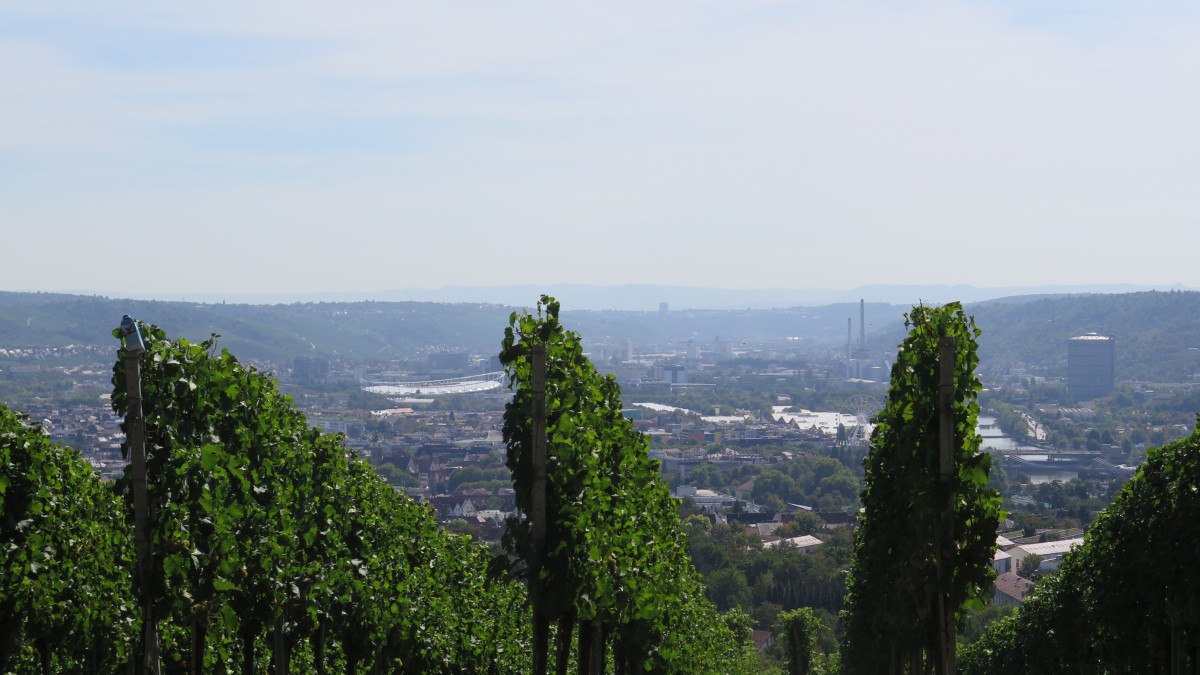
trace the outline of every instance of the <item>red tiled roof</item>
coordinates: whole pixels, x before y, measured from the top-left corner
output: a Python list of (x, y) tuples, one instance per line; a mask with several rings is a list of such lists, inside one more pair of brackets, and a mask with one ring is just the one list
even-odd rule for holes
[(1034, 586), (1033, 582), (1018, 575), (1012, 572), (1007, 572), (996, 577), (994, 584), (997, 591), (1022, 603), (1025, 598), (1032, 590)]

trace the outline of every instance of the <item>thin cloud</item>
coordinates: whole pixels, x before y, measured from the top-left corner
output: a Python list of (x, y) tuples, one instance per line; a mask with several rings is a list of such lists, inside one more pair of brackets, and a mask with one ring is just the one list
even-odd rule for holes
[[(241, 4), (8, 9), (0, 46), (0, 89), (9, 103), (0, 108), (0, 190), (12, 225), (80, 249), (59, 252), (71, 264), (46, 281), (36, 273), (45, 263), (30, 256), (0, 270), (0, 288), (119, 288), (93, 281), (137, 232), (147, 265), (159, 267), (173, 290), (373, 290), (396, 287), (553, 281), (792, 287), (929, 282), (1001, 285), (1036, 283), (1175, 280), (1200, 286), (1189, 255), (1200, 242), (1194, 186), (1200, 176), (1199, 117), (1197, 15), (1187, 4), (1097, 8), (1094, 4), (882, 3), (651, 3), (578, 7), (555, 4), (436, 6), (370, 3), (350, 9), (294, 2)], [(150, 235), (161, 227), (199, 234), (167, 261)], [(271, 250), (252, 267), (220, 259), (231, 240), (241, 256)], [(946, 267), (946, 241), (959, 253), (957, 267)]]

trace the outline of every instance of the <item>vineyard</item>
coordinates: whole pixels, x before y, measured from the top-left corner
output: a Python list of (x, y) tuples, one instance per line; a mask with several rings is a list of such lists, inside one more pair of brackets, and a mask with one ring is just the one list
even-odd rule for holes
[[(135, 561), (132, 476), (106, 485), (75, 451), (52, 444), (39, 426), (0, 406), (0, 557), (0, 672), (125, 672), (132, 663), (137, 672), (346, 673), (529, 673), (535, 657), (535, 636), (557, 640), (557, 668), (602, 662), (610, 647), (618, 672), (734, 672), (752, 654), (744, 621), (721, 615), (708, 603), (687, 554), (675, 508), (641, 437), (620, 414), (619, 393), (612, 378), (600, 378), (582, 356), (577, 335), (560, 329), (554, 302), (544, 318), (520, 317), (518, 337), (505, 337), (505, 359), (517, 391), (505, 428), (519, 494), (525, 495), (521, 459), (528, 444), (527, 373), (521, 345), (533, 333), (550, 344), (551, 531), (553, 550), (531, 559), (520, 520), (510, 524), (514, 555), (495, 557), (473, 539), (440, 529), (431, 510), (391, 488), (337, 436), (314, 430), (273, 378), (241, 363), (212, 338), (199, 343), (170, 338), (159, 327), (141, 324), (140, 399), (145, 429), (150, 560), (141, 574)], [(114, 365), (112, 408), (125, 416), (134, 397), (126, 387), (127, 344)], [(550, 591), (555, 621), (550, 633), (543, 604), (535, 621), (527, 588)]]
[[(0, 405), (0, 672), (27, 673), (585, 673), (756, 673), (762, 666), (750, 639), (750, 618), (738, 608), (722, 613), (709, 601), (689, 550), (702, 552), (709, 522), (693, 515), (686, 529), (643, 436), (623, 414), (618, 382), (594, 369), (577, 334), (561, 325), (557, 300), (543, 296), (534, 313), (512, 313), (501, 341), (500, 359), (513, 395), (504, 412), (503, 437), (520, 517), (509, 518), (502, 547), (494, 550), (438, 526), (432, 510), (391, 487), (338, 436), (314, 428), (272, 377), (242, 363), (215, 340), (173, 339), (153, 324), (113, 331), (122, 340), (113, 369), (111, 405), (124, 418), (132, 469), (108, 484), (75, 451), (58, 445), (23, 415)], [(1015, 613), (964, 646), (955, 636), (965, 608), (981, 606), (989, 591), (1000, 499), (988, 485), (990, 457), (978, 449), (978, 328), (956, 303), (940, 308), (914, 307), (866, 459), (862, 503), (839, 625), (842, 653), (832, 653), (829, 624), (808, 606), (780, 612), (774, 629), (786, 647), (789, 673), (1120, 672), (1200, 673), (1200, 547), (1200, 432), (1156, 450), (1089, 530), (1085, 540)], [(842, 588), (838, 571), (821, 588)]]

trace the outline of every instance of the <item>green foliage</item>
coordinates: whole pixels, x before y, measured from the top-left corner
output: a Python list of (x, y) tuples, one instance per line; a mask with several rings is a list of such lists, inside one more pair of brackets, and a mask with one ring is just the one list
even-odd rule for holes
[(1085, 534), (1085, 542), (1066, 556), (1057, 575), (1040, 582), (1034, 594), (1014, 614), (988, 628), (979, 641), (964, 651), (961, 662), (963, 673), (1023, 672), (1074, 673), (1196, 672), (1200, 667), (1200, 577), (1195, 564), (1200, 558), (1200, 420), (1192, 436), (1149, 452), (1147, 460)]
[(786, 642), (786, 651), (788, 662), (788, 675), (808, 675), (812, 670), (812, 663), (817, 642), (817, 635), (823, 626), (820, 621), (808, 607), (782, 613), (778, 618), (783, 638)]
[(726, 567), (715, 571), (706, 578), (709, 588), (708, 596), (721, 611), (727, 611), (734, 608), (747, 609), (751, 604), (751, 590), (745, 575), (741, 570), (731, 567)]
[[(878, 418), (866, 464), (863, 512), (856, 535), (854, 560), (848, 585), (845, 640), (841, 663), (850, 672), (896, 672), (937, 653), (937, 601), (943, 593), (953, 609), (985, 597), (995, 572), (989, 565), (994, 549), (996, 527), (1001, 514), (999, 493), (987, 486), (990, 456), (979, 451), (980, 439), (975, 431), (978, 412), (976, 397), (981, 385), (975, 375), (977, 328), (956, 303), (941, 307), (916, 306), (905, 320), (911, 331), (901, 345), (892, 371), (888, 402)], [(943, 335), (954, 338), (956, 358), (953, 371), (954, 472), (949, 487), (938, 479), (939, 436), (938, 425), (939, 378), (938, 345)], [(954, 547), (938, 575), (941, 511), (952, 494)]]
[(757, 464), (725, 469), (709, 464), (700, 464), (689, 470), (686, 483), (698, 487), (732, 492), (735, 487), (753, 478), (755, 482), (751, 497), (755, 502), (764, 503), (774, 498), (785, 504), (802, 504), (829, 511), (844, 510), (857, 503), (857, 496), (861, 489), (861, 483), (854, 471), (833, 457), (800, 452), (793, 457), (768, 465)]
[[(703, 516), (690, 516), (685, 523), (689, 553), (697, 569), (703, 574), (707, 597), (720, 607), (740, 608), (750, 612), (758, 629), (773, 630), (780, 612), (806, 607), (832, 619), (841, 608), (845, 592), (845, 569), (849, 562), (853, 535), (848, 528), (818, 531), (817, 536), (826, 543), (809, 553), (802, 553), (790, 547), (762, 548), (760, 538), (736, 523), (711, 525)], [(828, 651), (837, 651), (830, 631)]]
[(452, 492), (466, 485), (477, 483), (486, 483), (503, 482), (506, 487), (510, 479), (510, 473), (505, 467), (496, 467), (488, 468), (468, 466), (454, 471), (450, 476), (447, 482), (447, 490)]
[(506, 542), (525, 563), (545, 594), (547, 615), (565, 625), (578, 621), (580, 639), (595, 626), (602, 626), (618, 668), (628, 672), (731, 672), (750, 643), (735, 636), (704, 597), (698, 575), (689, 562), (675, 503), (649, 455), (646, 440), (621, 413), (620, 390), (613, 377), (599, 375), (584, 354), (578, 335), (559, 323), (559, 303), (543, 295), (535, 315), (514, 313), (505, 331), (500, 357), (515, 391), (504, 415), (504, 434), (518, 507), (527, 514), (532, 509), (532, 345), (546, 346), (546, 428), (548, 437), (546, 467), (546, 538), (544, 552), (535, 551), (528, 520), (510, 521)]
[(807, 535), (817, 535), (824, 531), (824, 521), (814, 512), (798, 508), (792, 515), (792, 520), (782, 525), (775, 531), (775, 535), (785, 538)]
[(384, 461), (374, 465), (376, 470), (389, 484), (398, 487), (416, 487), (419, 483), (418, 478), (409, 473), (392, 462), (388, 461)]
[(1038, 574), (1040, 566), (1044, 560), (1041, 556), (1034, 554), (1026, 557), (1021, 561), (1017, 571), (1018, 575), (1028, 579), (1034, 579)]
[(1028, 424), (1024, 416), (1019, 413), (1011, 404), (997, 402), (995, 406), (995, 412), (997, 416), (997, 423), (1001, 430), (1009, 437), (1019, 442), (1026, 442), (1029, 438), (1030, 433)]
[(52, 444), (40, 427), (28, 424), (23, 417), (0, 404), (0, 672), (113, 671), (130, 653), (123, 639), (135, 622), (129, 574), (132, 558), (132, 539), (124, 525), (117, 498), (76, 451)]
[[(420, 673), (519, 672), (526, 669), (523, 589), (511, 582), (488, 578), (489, 555), (483, 547), (438, 528), (431, 510), (401, 495), (360, 459), (347, 452), (341, 438), (313, 430), (273, 379), (239, 363), (226, 349), (216, 353), (213, 338), (200, 343), (170, 339), (156, 326), (143, 326), (146, 348), (141, 360), (153, 556), (152, 577), (136, 591), (154, 604), (165, 664), (188, 664), (194, 673), (234, 668), (253, 673), (271, 662), (282, 669), (371, 668)], [(122, 357), (114, 368), (113, 409), (123, 414), (128, 402)]]
[(981, 607), (969, 608), (961, 613), (958, 629), (958, 636), (961, 653), (962, 645), (969, 645), (978, 640), (988, 626), (1012, 614), (1016, 609), (1014, 605), (998, 604), (988, 604)]

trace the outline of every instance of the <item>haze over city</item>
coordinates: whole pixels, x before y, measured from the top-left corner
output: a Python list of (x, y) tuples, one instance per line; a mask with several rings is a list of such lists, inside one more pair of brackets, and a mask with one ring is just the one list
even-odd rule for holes
[(308, 2), (151, 5), (121, 2), (0, 5), (0, 196), (7, 255), (0, 288), (136, 295), (357, 293), (461, 285), (644, 283), (729, 288), (850, 288), (870, 284), (971, 284), (984, 287), (1078, 284), (1200, 285), (1197, 267), (1200, 90), (1195, 87), (1200, 11), (1193, 3), (1098, 3), (1076, 2), (611, 3), (588, 8), (546, 3), (484, 5), (369, 3), (348, 8)]

